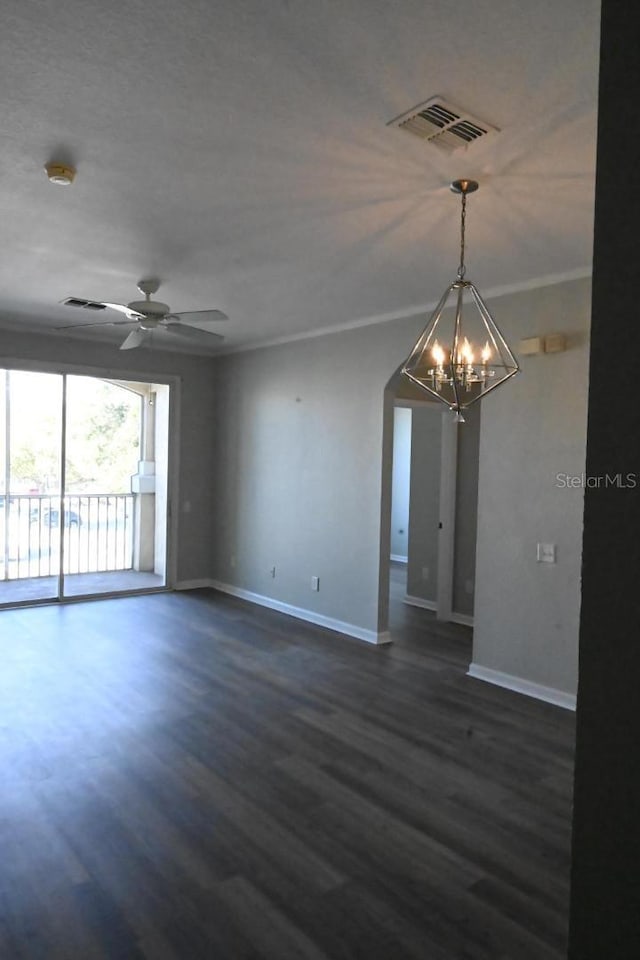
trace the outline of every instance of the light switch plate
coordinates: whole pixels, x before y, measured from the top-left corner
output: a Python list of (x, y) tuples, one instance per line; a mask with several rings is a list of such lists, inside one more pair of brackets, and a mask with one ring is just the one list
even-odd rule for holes
[(537, 562), (546, 563), (556, 563), (556, 545), (552, 543), (537, 543)]

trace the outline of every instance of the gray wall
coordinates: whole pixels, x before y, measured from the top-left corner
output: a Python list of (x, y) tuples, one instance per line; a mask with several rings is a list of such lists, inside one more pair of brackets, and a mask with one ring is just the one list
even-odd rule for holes
[[(386, 514), (386, 558), (391, 507), (383, 502), (391, 486), (391, 444), (387, 444), (386, 489), (382, 487), (383, 401), (385, 387), (424, 324), (424, 317), (415, 317), (225, 357), (215, 360), (220, 389), (215, 426), (219, 434), (214, 477), (216, 496), (213, 539), (213, 575), (218, 580), (373, 631), (385, 626), (378, 621), (379, 582), (384, 580), (385, 550), (380, 551), (382, 516)], [(586, 332), (588, 328), (590, 281), (583, 279), (494, 299), (491, 306), (509, 339), (517, 345), (519, 337), (553, 329), (575, 331), (569, 352), (524, 360), (524, 373), (483, 401), (480, 454), (474, 660), (479, 664), (567, 691), (575, 691), (582, 496), (579, 491), (557, 491), (555, 472), (580, 470), (584, 460), (586, 387)], [(546, 567), (535, 564), (535, 544), (540, 539), (558, 543), (558, 564)], [(311, 575), (321, 576), (320, 593), (310, 591)], [(392, 396), (384, 409), (390, 425), (394, 409)]]
[[(481, 421), (474, 646), (474, 661), (480, 665), (574, 694), (576, 690), (583, 489), (564, 489), (557, 485), (556, 474), (581, 475), (585, 463), (590, 283), (584, 280), (505, 297), (496, 302), (496, 317), (508, 318), (507, 332), (516, 345), (519, 338), (557, 330), (570, 332), (570, 349), (563, 353), (521, 358), (522, 372), (487, 400)], [(549, 542), (557, 544), (557, 564), (536, 563), (536, 542)]]
[[(383, 398), (385, 385), (406, 351), (408, 341), (421, 324), (415, 320), (406, 333), (389, 324), (223, 357), (219, 361), (220, 400), (215, 421), (219, 436), (215, 484), (219, 508), (216, 512), (214, 576), (217, 580), (374, 632), (378, 630), (378, 595), (380, 562), (381, 470), (383, 435)], [(320, 576), (320, 592), (310, 590), (311, 576)], [(389, 485), (390, 489), (392, 450), (389, 446)], [(386, 557), (388, 564), (389, 546), (387, 530)], [(269, 573), (276, 566), (275, 580)]]
[(396, 407), (394, 411), (392, 491), (391, 526), (391, 557), (408, 559), (408, 540), (411, 449), (411, 426), (412, 418), (411, 409), (406, 407)]
[[(72, 364), (81, 367), (97, 367), (126, 378), (131, 374), (167, 374), (181, 377), (178, 502), (173, 505), (178, 511), (177, 556), (177, 577), (179, 581), (206, 578), (211, 574), (211, 521), (214, 498), (211, 484), (214, 437), (212, 429), (212, 411), (215, 407), (212, 360), (142, 349), (124, 354), (116, 348), (102, 343), (86, 343), (67, 338), (0, 331), (0, 366), (13, 359), (51, 364)], [(190, 513), (185, 513), (181, 508), (186, 501), (190, 502)]]
[[(439, 404), (427, 403), (413, 408), (411, 472), (410, 518), (409, 523), (409, 558), (407, 574), (407, 595), (435, 603), (437, 597), (438, 569), (438, 531), (440, 500), (440, 477), (442, 413), (445, 408)], [(424, 567), (428, 572), (428, 578), (423, 575)]]

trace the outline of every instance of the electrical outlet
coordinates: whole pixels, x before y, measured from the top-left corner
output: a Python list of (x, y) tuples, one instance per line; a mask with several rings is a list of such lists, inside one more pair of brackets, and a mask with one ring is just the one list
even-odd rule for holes
[(273, 578), (277, 577), (276, 576), (276, 567), (274, 566), (272, 566), (270, 570), (270, 576)]
[(429, 579), (429, 567), (427, 566), (423, 566), (422, 569), (422, 580), (424, 581), (428, 581)]
[(314, 591), (319, 591), (319, 577), (317, 576), (312, 576), (311, 581), (311, 589)]

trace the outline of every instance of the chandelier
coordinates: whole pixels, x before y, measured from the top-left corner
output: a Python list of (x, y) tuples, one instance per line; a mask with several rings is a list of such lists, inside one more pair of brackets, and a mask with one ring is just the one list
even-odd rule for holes
[[(455, 421), (464, 422), (463, 410), (484, 397), (518, 372), (518, 363), (474, 284), (465, 278), (465, 236), (467, 195), (476, 191), (479, 185), (475, 180), (461, 179), (451, 183), (451, 190), (461, 196), (460, 261), (456, 278), (448, 287), (402, 368), (402, 372), (415, 384), (449, 407), (455, 414)], [(442, 317), (448, 305), (455, 309), (448, 318)]]

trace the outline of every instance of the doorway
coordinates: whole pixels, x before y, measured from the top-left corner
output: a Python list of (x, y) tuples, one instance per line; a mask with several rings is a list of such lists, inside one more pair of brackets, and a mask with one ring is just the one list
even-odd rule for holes
[(167, 582), (167, 537), (169, 454), (168, 435), (170, 400), (170, 385), (70, 374), (0, 368), (0, 606), (164, 589)]
[[(393, 443), (387, 442), (386, 449), (392, 451), (391, 462), (383, 467), (383, 485), (390, 483), (388, 583), (391, 600), (433, 611), (439, 620), (472, 626), (475, 588), (475, 557), (480, 424), (480, 409), (478, 405), (466, 411), (466, 423), (456, 426), (450, 413), (440, 405), (400, 393), (395, 376), (390, 382), (385, 400), (390, 409), (385, 421), (393, 434)], [(381, 577), (381, 592), (387, 585)]]

